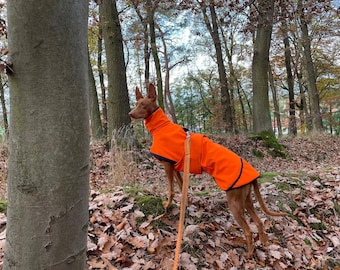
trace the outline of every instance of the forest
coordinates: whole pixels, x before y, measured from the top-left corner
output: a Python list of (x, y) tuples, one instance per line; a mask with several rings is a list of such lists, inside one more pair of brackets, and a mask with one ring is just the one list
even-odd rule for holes
[(155, 220), (163, 211), (168, 189), (164, 168), (148, 153), (152, 140), (142, 121), (131, 120), (129, 113), (136, 105), (135, 87), (139, 87), (146, 96), (149, 83), (155, 84), (157, 92), (157, 104), (173, 122), (197, 133), (203, 133), (251, 163), (261, 174), (259, 181), (262, 194), (269, 208), (287, 213), (288, 217), (269, 217), (258, 211), (269, 237), (268, 247), (261, 245), (256, 227), (250, 219), (256, 246), (253, 258), (245, 258), (244, 234), (229, 211), (225, 195), (208, 175), (191, 175), (180, 264), (181, 269), (340, 269), (340, 41), (340, 2), (336, 0), (317, 1), (307, 0), (239, 0), (233, 1), (211, 0), (94, 0), (65, 3), (55, 0), (53, 4), (9, 0), (0, 2), (0, 231), (0, 269), (172, 269), (175, 250), (181, 195), (177, 186), (175, 197), (166, 217)]

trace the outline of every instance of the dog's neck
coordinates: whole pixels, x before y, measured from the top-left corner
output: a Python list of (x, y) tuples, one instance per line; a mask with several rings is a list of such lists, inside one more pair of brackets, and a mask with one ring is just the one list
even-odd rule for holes
[(145, 121), (145, 125), (148, 130), (151, 134), (157, 129), (165, 125), (171, 124), (172, 123), (168, 117), (166, 115), (163, 110), (159, 107), (158, 107), (143, 121)]

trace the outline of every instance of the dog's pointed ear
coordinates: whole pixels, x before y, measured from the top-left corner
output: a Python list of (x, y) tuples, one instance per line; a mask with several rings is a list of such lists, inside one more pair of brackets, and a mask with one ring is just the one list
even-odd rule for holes
[(157, 97), (156, 91), (156, 89), (154, 85), (155, 84), (150, 83), (149, 85), (148, 92), (148, 98), (153, 99), (151, 100), (155, 101)]
[(139, 88), (137, 86), (135, 90), (136, 99), (138, 102), (138, 100), (143, 98), (143, 97), (142, 93), (141, 93)]

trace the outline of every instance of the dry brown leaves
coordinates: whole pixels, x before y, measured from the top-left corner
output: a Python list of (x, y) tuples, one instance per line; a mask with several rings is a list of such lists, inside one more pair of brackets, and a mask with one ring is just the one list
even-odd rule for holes
[[(247, 260), (243, 257), (244, 249), (244, 236), (229, 212), (224, 193), (219, 191), (209, 176), (191, 176), (191, 184), (181, 256), (181, 269), (340, 269), (340, 184), (339, 139), (325, 136), (300, 138), (280, 141), (286, 146), (290, 156), (289, 160), (274, 159), (267, 155), (261, 160), (254, 158), (250, 153), (251, 146), (261, 148), (261, 144), (254, 146), (254, 142), (242, 137), (221, 141), (227, 146), (253, 163), (262, 171), (275, 171), (272, 181), (261, 184), (261, 191), (270, 208), (276, 211), (279, 206), (289, 213), (290, 217), (270, 218), (259, 212), (269, 236), (268, 246), (264, 247), (259, 242), (255, 225), (251, 223), (255, 238), (256, 251), (253, 259)], [(176, 206), (168, 216), (156, 223), (151, 220), (156, 216), (147, 216), (135, 206), (135, 200), (124, 193), (122, 189), (117, 188), (111, 193), (103, 194), (97, 191), (91, 194), (91, 222), (89, 227), (88, 260), (89, 269), (172, 269), (174, 255), (180, 196), (175, 196)], [(166, 182), (163, 170), (146, 155), (144, 160), (137, 165), (143, 173), (137, 176), (140, 185), (154, 192), (154, 196), (166, 199)], [(144, 218), (145, 222), (140, 222), (139, 218)]]
[[(256, 248), (254, 258), (247, 260), (243, 257), (245, 250), (244, 236), (229, 211), (224, 192), (219, 191), (214, 182), (209, 176), (191, 176), (191, 181), (180, 264), (182, 269), (192, 270), (199, 269), (340, 269), (340, 145), (339, 138), (324, 136), (280, 140), (289, 151), (290, 159), (284, 160), (279, 158), (275, 159), (266, 154), (263, 159), (255, 158), (251, 153), (253, 148), (259, 149), (265, 153), (264, 147), (244, 137), (220, 138), (220, 142), (249, 161), (262, 172), (275, 172), (270, 179), (261, 185), (261, 192), (269, 207), (274, 210), (283, 209), (291, 216), (274, 218), (259, 213), (269, 237), (268, 246), (262, 246), (258, 238), (256, 226), (251, 222)], [(153, 221), (156, 215), (145, 214), (137, 205), (135, 199), (118, 186), (133, 185), (140, 187), (141, 192), (159, 198), (166, 198), (167, 186), (163, 169), (145, 152), (128, 152), (134, 156), (134, 164), (127, 158), (128, 166), (133, 166), (139, 170), (133, 170), (133, 175), (128, 175), (131, 171), (125, 169), (120, 183), (111, 181), (116, 170), (120, 169), (112, 156), (102, 145), (96, 145), (91, 147), (92, 167), (90, 179), (91, 183), (91, 191), (89, 204), (90, 217), (88, 235), (88, 269), (172, 269), (176, 241), (179, 212), (180, 193), (177, 193), (174, 200), (176, 205), (168, 215), (160, 220)], [(1, 159), (1, 175), (6, 175), (6, 163)]]

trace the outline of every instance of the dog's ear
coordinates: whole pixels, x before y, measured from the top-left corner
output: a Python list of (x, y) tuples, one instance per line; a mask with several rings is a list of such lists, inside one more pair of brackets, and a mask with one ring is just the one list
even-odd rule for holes
[(138, 87), (137, 86), (135, 92), (136, 98), (137, 102), (138, 100), (143, 98), (143, 96)]
[(148, 98), (153, 99), (151, 100), (155, 101), (157, 97), (156, 90), (154, 84), (150, 83), (149, 85), (148, 92)]

